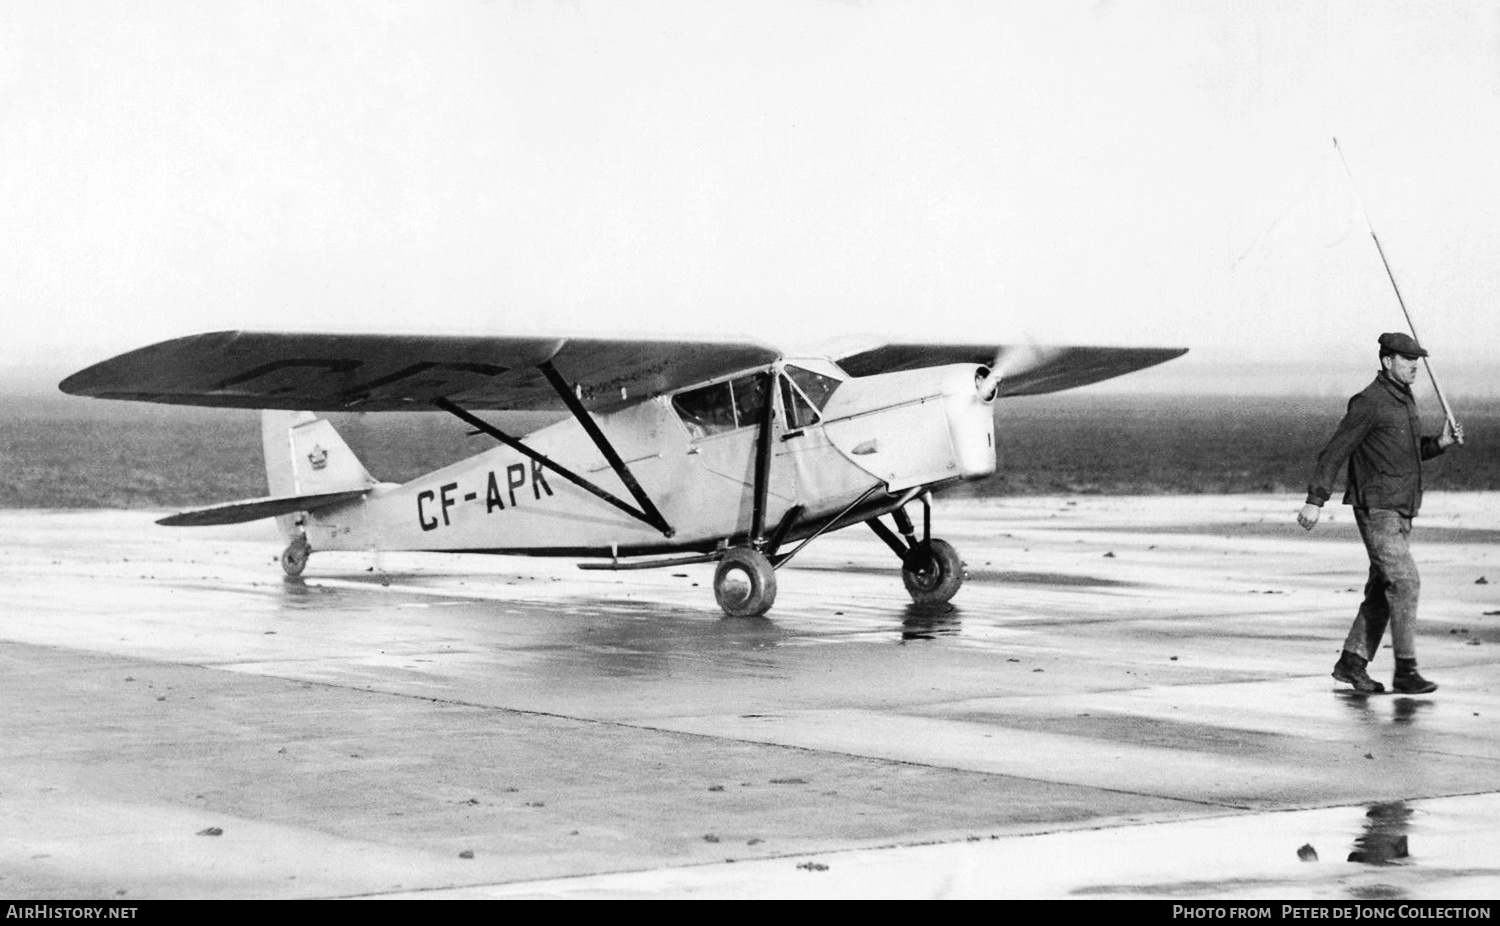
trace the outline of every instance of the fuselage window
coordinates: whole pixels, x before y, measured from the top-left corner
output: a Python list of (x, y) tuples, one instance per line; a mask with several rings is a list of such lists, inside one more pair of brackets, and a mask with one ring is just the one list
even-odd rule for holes
[(766, 388), (766, 376), (762, 374), (754, 374), (731, 381), (739, 428), (758, 425), (762, 420), (767, 399)]
[(817, 409), (821, 411), (826, 405), (829, 398), (840, 384), (840, 380), (789, 364), (784, 367), (787, 376), (791, 378)]
[(673, 406), (695, 440), (712, 435), (759, 424), (763, 415), (766, 399), (765, 374), (758, 373), (677, 394), (672, 400)]

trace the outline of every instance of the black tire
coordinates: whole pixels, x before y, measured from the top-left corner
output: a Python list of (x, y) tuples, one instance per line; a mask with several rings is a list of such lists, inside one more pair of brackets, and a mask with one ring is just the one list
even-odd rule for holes
[(280, 561), (285, 574), (292, 577), (299, 576), (304, 570), (312, 550), (305, 538), (299, 538), (290, 543), (281, 555)]
[(776, 576), (773, 566), (765, 555), (749, 547), (738, 547), (728, 551), (720, 561), (715, 571), (714, 584), (716, 599), (727, 616), (734, 617), (757, 617), (765, 614), (773, 606), (777, 592)]
[(964, 580), (964, 564), (953, 546), (942, 540), (934, 539), (919, 545), (905, 556), (902, 573), (904, 583), (913, 600), (920, 604), (937, 604), (949, 601), (958, 591)]

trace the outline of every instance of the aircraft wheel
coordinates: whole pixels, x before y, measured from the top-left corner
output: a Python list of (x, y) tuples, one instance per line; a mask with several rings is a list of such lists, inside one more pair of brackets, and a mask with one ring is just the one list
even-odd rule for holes
[(312, 551), (305, 537), (301, 537), (291, 542), (281, 555), (281, 565), (287, 576), (298, 576), (303, 572)]
[(902, 575), (906, 588), (915, 602), (922, 604), (935, 604), (947, 602), (956, 594), (964, 580), (964, 565), (954, 547), (943, 540), (933, 539), (916, 547), (907, 555), (903, 564)]
[(778, 592), (774, 568), (766, 556), (750, 547), (738, 547), (728, 551), (720, 561), (715, 571), (714, 588), (717, 601), (727, 615), (733, 617), (757, 617), (765, 614), (773, 605)]

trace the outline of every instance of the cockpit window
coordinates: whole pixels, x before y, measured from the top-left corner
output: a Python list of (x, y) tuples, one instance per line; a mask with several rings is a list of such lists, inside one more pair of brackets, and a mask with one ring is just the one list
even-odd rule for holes
[(766, 399), (765, 374), (755, 373), (743, 377), (680, 393), (672, 398), (673, 406), (695, 440), (712, 435), (759, 424), (763, 416)]
[(695, 439), (735, 428), (734, 407), (730, 383), (725, 382), (678, 394), (673, 399), (673, 405)]
[(820, 412), (825, 406), (829, 398), (840, 384), (840, 380), (789, 364), (784, 367), (786, 375), (790, 377)]
[(782, 404), (786, 417), (786, 426), (788, 430), (795, 430), (818, 422), (819, 415), (810, 402), (786, 375), (779, 378), (781, 387)]

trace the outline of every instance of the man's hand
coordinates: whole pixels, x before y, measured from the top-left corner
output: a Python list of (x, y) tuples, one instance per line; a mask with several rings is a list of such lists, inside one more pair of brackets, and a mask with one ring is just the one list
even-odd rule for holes
[(1311, 504), (1306, 504), (1300, 511), (1297, 516), (1298, 523), (1306, 530), (1311, 530), (1319, 521), (1321, 510), (1319, 506)]
[(1442, 433), (1438, 440), (1438, 447), (1445, 449), (1455, 444), (1463, 445), (1464, 441), (1464, 430), (1462, 424), (1448, 418), (1445, 423)]

